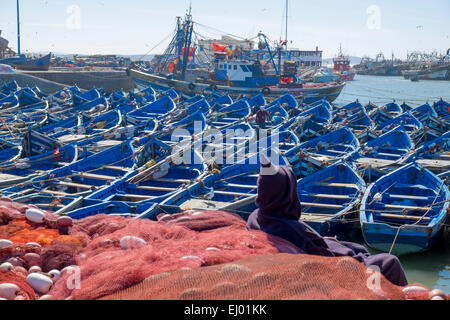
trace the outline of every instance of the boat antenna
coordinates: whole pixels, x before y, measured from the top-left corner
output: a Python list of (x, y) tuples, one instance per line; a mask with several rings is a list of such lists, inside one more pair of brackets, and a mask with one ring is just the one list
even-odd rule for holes
[(286, 44), (286, 48), (287, 50), (288, 36), (288, 16), (289, 4), (289, 0), (286, 0), (286, 29), (285, 38)]
[(19, 57), (21, 55), (20, 38), (20, 22), (19, 5), (19, 0), (17, 0), (17, 29), (18, 45), (18, 53)]

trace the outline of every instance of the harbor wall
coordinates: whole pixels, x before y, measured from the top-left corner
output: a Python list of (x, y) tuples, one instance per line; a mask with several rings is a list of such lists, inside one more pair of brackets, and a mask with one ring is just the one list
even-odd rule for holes
[(19, 86), (24, 87), (32, 87), (37, 86), (44, 93), (49, 94), (58, 91), (62, 90), (66, 85), (43, 79), (26, 74), (18, 73), (0, 73), (0, 85), (15, 80)]
[(63, 84), (68, 86), (77, 85), (79, 88), (87, 90), (94, 88), (103, 88), (105, 91), (110, 92), (122, 89), (128, 91), (134, 89), (134, 81), (127, 75), (126, 71), (51, 71), (23, 71), (23, 73), (36, 77)]

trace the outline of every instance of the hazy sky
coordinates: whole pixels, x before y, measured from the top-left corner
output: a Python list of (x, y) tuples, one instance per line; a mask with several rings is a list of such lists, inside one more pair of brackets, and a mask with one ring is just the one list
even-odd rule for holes
[[(436, 51), (443, 52), (450, 47), (450, 0), (309, 0), (290, 0), (289, 35), (293, 47), (310, 50), (317, 46), (324, 51), (324, 57), (332, 57), (337, 54), (340, 42), (345, 53), (354, 56), (375, 55), (381, 51), (390, 58), (392, 51), (398, 57), (405, 58), (408, 50)], [(176, 16), (183, 16), (189, 5), (189, 0), (20, 0), (21, 9), (22, 51), (49, 51), (61, 53), (144, 54), (174, 31)], [(260, 29), (272, 40), (280, 39), (285, 0), (192, 0), (194, 20), (202, 24), (247, 38), (255, 37)], [(16, 0), (0, 0), (0, 27), (13, 48), (17, 49), (16, 22)], [(201, 34), (219, 37), (219, 32), (200, 27), (196, 30)], [(168, 39), (152, 53), (159, 53), (163, 51)]]

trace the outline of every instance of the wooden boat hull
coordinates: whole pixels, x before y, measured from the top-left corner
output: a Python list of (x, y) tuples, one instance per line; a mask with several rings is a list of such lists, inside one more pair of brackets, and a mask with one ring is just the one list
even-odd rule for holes
[(447, 211), (449, 207), (450, 192), (444, 182), (428, 170), (415, 163), (411, 163), (383, 177), (369, 186), (362, 201), (360, 212), (361, 229), (366, 243), (372, 248), (386, 252), (391, 252), (397, 255), (403, 255), (415, 253), (430, 249), (437, 240), (447, 219)]
[[(262, 88), (246, 88), (223, 86), (219, 85), (214, 89), (208, 84), (197, 83), (193, 84), (189, 82), (169, 79), (162, 77), (131, 69), (127, 70), (132, 79), (138, 79), (146, 82), (154, 87), (164, 89), (174, 88), (175, 89), (190, 94), (201, 94), (205, 92), (211, 92), (216, 91), (222, 94), (239, 95), (256, 95), (261, 93)], [(344, 87), (345, 83), (315, 88), (271, 88), (270, 93), (266, 95), (278, 97), (289, 93), (295, 96), (304, 96), (304, 103), (310, 103), (324, 99), (332, 102), (337, 99)]]
[(348, 235), (357, 231), (359, 223), (354, 210), (359, 204), (366, 188), (366, 184), (355, 169), (344, 162), (343, 161), (324, 169), (299, 181), (298, 186), (299, 199), (302, 206), (302, 220), (312, 227), (323, 236)]

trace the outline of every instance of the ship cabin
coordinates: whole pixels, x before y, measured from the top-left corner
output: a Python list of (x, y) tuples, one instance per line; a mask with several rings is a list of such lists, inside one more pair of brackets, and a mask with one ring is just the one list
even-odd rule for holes
[(215, 59), (215, 80), (225, 83), (228, 85), (236, 87), (245, 87), (249, 88), (260, 87), (275, 86), (279, 84), (280, 80), (279, 76), (266, 74), (265, 73), (261, 64), (258, 60), (251, 62), (244, 60), (232, 59)]

